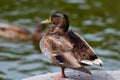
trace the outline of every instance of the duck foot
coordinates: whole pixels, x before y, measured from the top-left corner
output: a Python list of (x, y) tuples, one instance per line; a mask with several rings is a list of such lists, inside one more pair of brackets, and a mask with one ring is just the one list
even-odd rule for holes
[(59, 74), (57, 75), (51, 76), (51, 78), (68, 78), (64, 75)]
[(64, 69), (66, 68), (62, 67), (61, 68), (61, 74), (55, 75), (56, 76), (51, 76), (51, 78), (68, 78), (65, 76)]

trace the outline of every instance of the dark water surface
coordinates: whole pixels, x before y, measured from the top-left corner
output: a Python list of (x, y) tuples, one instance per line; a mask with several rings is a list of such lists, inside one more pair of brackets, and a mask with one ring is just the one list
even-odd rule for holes
[[(71, 24), (70, 27), (75, 31), (82, 35), (86, 40), (93, 48), (96, 52), (99, 57), (103, 60), (104, 64), (102, 68), (98, 66), (88, 67), (91, 69), (112, 70), (116, 70), (120, 69), (120, 0), (68, 0), (18, 0), (0, 0), (0, 23), (9, 23), (22, 25), (31, 30), (34, 31), (34, 26), (40, 21), (45, 19), (49, 17), (50, 14), (56, 10), (61, 10), (65, 11), (68, 15), (70, 19)], [(11, 40), (0, 39), (0, 80), (18, 80), (34, 75), (43, 74), (49, 72), (55, 72), (59, 71), (59, 67), (57, 67), (53, 64), (45, 57), (42, 55), (40, 51), (36, 49), (36, 45), (35, 44), (34, 46), (32, 41), (24, 42), (14, 40), (10, 41)]]

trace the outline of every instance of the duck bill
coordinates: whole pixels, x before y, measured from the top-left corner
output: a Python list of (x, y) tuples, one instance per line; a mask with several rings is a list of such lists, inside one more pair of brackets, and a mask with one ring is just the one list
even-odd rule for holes
[(51, 20), (52, 19), (48, 19), (40, 22), (43, 24), (48, 24), (52, 23)]

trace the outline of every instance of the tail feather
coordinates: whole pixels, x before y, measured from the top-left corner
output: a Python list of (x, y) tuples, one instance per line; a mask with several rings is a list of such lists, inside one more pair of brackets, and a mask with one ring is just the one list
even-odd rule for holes
[(82, 72), (86, 73), (90, 75), (92, 75), (92, 74), (89, 70), (82, 66), (83, 67), (75, 68), (73, 69), (78, 70)]
[(102, 66), (103, 62), (99, 59), (96, 59), (91, 61), (89, 60), (81, 60), (81, 63), (85, 64), (90, 65), (96, 64)]

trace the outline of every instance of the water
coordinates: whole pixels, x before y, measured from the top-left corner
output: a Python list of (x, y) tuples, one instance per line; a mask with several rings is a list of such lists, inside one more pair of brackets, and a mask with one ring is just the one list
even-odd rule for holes
[[(0, 23), (6, 23), (19, 24), (33, 31), (34, 31), (34, 28), (35, 24), (44, 19), (49, 18), (49, 15), (56, 10), (62, 10), (66, 12), (69, 16), (71, 24), (70, 27), (75, 31), (82, 35), (86, 40), (93, 48), (96, 52), (99, 57), (103, 60), (104, 64), (102, 68), (98, 66), (89, 67), (89, 69), (113, 70), (117, 70), (120, 69), (120, 48), (120, 18), (120, 4), (119, 6), (120, 1), (118, 0), (113, 0), (115, 1), (109, 0), (58, 0), (60, 1), (54, 0), (1, 0), (0, 3)], [(30, 41), (26, 42), (19, 41), (13, 40), (0, 39), (0, 80), (18, 80), (35, 75), (43, 74), (49, 72), (54, 72), (59, 71), (59, 67), (57, 67), (45, 57), (44, 57), (38, 49), (39, 49), (37, 45), (38, 43)]]

